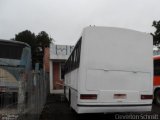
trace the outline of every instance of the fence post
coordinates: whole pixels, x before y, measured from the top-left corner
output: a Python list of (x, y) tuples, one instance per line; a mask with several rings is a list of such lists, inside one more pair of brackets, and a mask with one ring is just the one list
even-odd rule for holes
[(25, 103), (25, 96), (24, 92), (25, 94), (24, 85), (25, 87), (24, 83), (25, 85), (23, 78), (24, 74), (25, 73), (21, 71), (19, 75), (21, 76), (19, 76), (18, 85), (19, 89), (18, 90), (18, 114), (20, 115), (24, 114), (25, 105), (24, 101)]

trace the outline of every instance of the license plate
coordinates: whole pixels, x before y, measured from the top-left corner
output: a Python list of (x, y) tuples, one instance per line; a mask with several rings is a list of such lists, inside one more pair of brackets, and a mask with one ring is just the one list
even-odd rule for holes
[(127, 98), (126, 94), (114, 94), (114, 99), (126, 99)]

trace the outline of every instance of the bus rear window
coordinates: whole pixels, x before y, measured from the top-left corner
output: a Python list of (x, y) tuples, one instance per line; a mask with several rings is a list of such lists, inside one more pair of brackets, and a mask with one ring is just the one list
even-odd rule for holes
[(154, 60), (154, 75), (159, 75), (160, 77), (160, 60)]

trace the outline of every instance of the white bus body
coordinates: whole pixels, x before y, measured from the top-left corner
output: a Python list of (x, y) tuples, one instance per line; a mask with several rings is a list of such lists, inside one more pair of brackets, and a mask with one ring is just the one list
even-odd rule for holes
[(152, 35), (144, 33), (126, 29), (107, 27), (86, 27), (83, 31), (80, 39), (75, 47), (66, 63), (65, 85), (64, 89), (65, 95), (69, 102), (71, 107), (78, 113), (91, 113), (124, 112), (128, 112), (151, 111), (152, 105), (153, 83), (153, 44)]

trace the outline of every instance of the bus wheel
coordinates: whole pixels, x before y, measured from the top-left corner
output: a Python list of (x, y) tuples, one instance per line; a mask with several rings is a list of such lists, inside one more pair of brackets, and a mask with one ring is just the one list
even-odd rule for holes
[(64, 86), (64, 100), (66, 101), (67, 100), (66, 95), (66, 86)]
[(157, 90), (155, 93), (155, 103), (160, 106), (160, 90)]
[(75, 113), (74, 109), (71, 107), (71, 90), (69, 88), (69, 105), (71, 112)]
[(66, 98), (66, 86), (64, 86), (64, 95)]
[(71, 90), (69, 88), (69, 106), (71, 106)]

